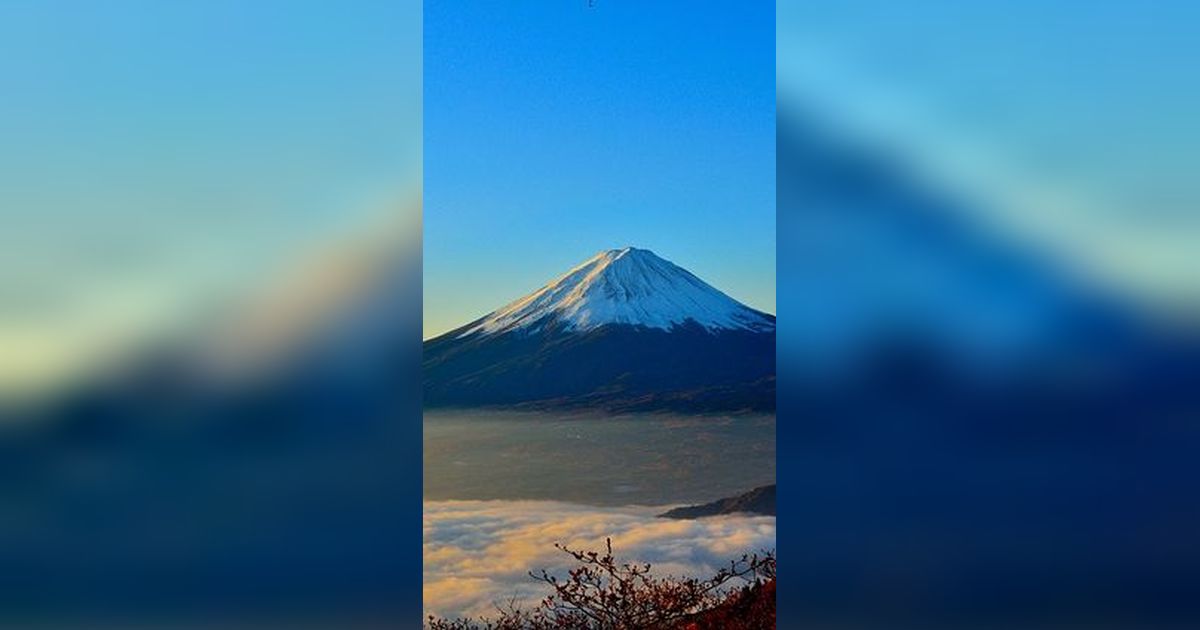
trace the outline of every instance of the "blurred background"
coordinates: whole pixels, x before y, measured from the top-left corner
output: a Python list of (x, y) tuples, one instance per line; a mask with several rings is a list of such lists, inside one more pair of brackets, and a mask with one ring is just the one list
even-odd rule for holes
[(1197, 450), (1200, 446), (1200, 260), (1194, 253), (1200, 230), (1200, 186), (1192, 173), (1200, 158), (1199, 87), (1188, 71), (1200, 57), (1193, 29), (1199, 10), (1189, 2), (852, 2), (779, 2), (777, 16), (780, 448), (781, 558), (800, 575), (785, 581), (778, 615), (783, 627), (1190, 627), (1200, 620), (1200, 560)]
[(0, 7), (0, 217), (0, 501), (0, 625), (175, 626), (268, 623), (294, 627), (405, 626), (420, 616), (420, 416), (416, 382), (420, 357), (421, 11), (420, 2), (118, 2), (11, 2)]
[[(788, 575), (779, 611), (782, 627), (1192, 627), (1200, 617), (1200, 470), (1200, 404), (1198, 159), (1196, 6), (1182, 0), (972, 3), (853, 0), (838, 3), (780, 2), (777, 10), (779, 411), (781, 550)], [(231, 620), (303, 626), (403, 625), (419, 614), (419, 430), (422, 7), (416, 2), (120, 2), (8, 2), (0, 15), (0, 361), (0, 621), (5, 625), (218, 625)]]

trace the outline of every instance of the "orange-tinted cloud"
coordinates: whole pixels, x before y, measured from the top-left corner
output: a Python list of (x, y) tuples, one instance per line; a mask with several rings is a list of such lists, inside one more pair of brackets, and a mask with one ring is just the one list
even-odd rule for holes
[(530, 578), (528, 572), (544, 569), (561, 575), (572, 561), (553, 546), (557, 543), (584, 549), (602, 549), (605, 537), (611, 537), (616, 555), (623, 561), (651, 562), (661, 574), (703, 575), (741, 554), (775, 548), (775, 518), (763, 516), (728, 516), (689, 521), (664, 520), (655, 517), (663, 508), (632, 507), (601, 508), (556, 502), (531, 501), (442, 501), (424, 503), (424, 605), (427, 613), (441, 616), (486, 615), (513, 599), (522, 602), (536, 601), (548, 594), (544, 587)]

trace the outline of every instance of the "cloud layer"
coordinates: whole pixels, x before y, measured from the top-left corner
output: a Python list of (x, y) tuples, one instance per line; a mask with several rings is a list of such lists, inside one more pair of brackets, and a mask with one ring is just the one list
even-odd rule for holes
[(740, 554), (775, 548), (775, 517), (729, 516), (690, 521), (673, 521), (653, 517), (665, 508), (630, 507), (601, 508), (558, 502), (534, 501), (440, 501), (424, 503), (424, 605), (427, 613), (441, 616), (488, 615), (509, 601), (534, 602), (548, 594), (543, 585), (532, 580), (527, 572), (544, 569), (561, 575), (572, 563), (570, 558), (553, 547), (555, 542), (582, 549), (602, 549), (605, 537), (612, 537), (615, 555), (622, 561), (651, 562), (661, 574), (704, 576)]

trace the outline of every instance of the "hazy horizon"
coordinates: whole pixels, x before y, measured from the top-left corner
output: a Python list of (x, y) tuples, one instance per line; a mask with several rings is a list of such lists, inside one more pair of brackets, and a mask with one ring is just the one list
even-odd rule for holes
[(11, 150), (0, 156), (0, 214), (12, 228), (0, 243), (0, 397), (51, 393), (95, 371), (112, 371), (114, 359), (161, 337), (177, 335), (193, 318), (232, 307), (230, 301), (276, 288), (294, 270), (309, 264), (313, 251), (340, 245), (343, 238), (400, 218), (414, 234), (421, 187), (421, 4), (417, 2), (357, 3), (352, 8), (307, 2), (158, 3), (135, 0), (111, 3), (6, 3), (0, 10), (0, 73), (7, 87), (0, 108), (0, 128)]

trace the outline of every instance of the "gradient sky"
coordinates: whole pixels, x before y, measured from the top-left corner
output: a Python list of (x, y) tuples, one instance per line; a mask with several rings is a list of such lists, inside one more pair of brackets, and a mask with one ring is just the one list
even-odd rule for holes
[(410, 0), (386, 0), (339, 3), (295, 0), (172, 2), (119, 0), (102, 2), (6, 2), (0, 5), (0, 216), (7, 227), (0, 236), (0, 384), (54, 380), (104, 350), (165, 331), (226, 297), (256, 290), (303, 257), (305, 250), (419, 198), (420, 158), (421, 2)]
[(984, 201), (977, 206), (996, 221), (1135, 295), (1166, 304), (1200, 306), (1200, 257), (1195, 254), (1200, 232), (1200, 122), (1199, 39), (1200, 4), (1186, 0), (1088, 0), (992, 2), (848, 0), (840, 2), (780, 2), (778, 19), (780, 116), (797, 106), (823, 126), (840, 126), (890, 141), (904, 153), (928, 165), (937, 185), (958, 187)]
[(652, 249), (748, 305), (775, 312), (775, 142), (774, 3), (765, 2), (634, 2), (622, 0), (565, 0), (454, 2), (443, 0), (425, 4), (425, 280), (424, 329), (426, 338), (465, 323), (531, 291), (599, 250), (630, 245)]

